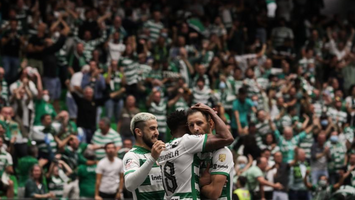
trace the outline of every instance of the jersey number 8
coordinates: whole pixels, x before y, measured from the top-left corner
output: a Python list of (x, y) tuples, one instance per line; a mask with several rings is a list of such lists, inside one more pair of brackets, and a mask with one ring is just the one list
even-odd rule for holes
[(175, 176), (174, 177), (175, 171), (174, 164), (170, 162), (166, 162), (165, 166), (164, 167), (164, 172), (166, 188), (169, 192), (174, 193), (177, 188), (177, 184)]

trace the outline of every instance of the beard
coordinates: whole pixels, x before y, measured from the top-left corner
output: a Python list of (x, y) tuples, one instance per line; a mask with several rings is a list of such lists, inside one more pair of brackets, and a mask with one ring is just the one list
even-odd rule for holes
[(145, 135), (147, 134), (142, 134), (144, 135), (143, 138), (142, 137), (144, 143), (150, 148), (152, 148), (152, 147), (154, 143), (152, 142), (152, 138), (149, 138)]

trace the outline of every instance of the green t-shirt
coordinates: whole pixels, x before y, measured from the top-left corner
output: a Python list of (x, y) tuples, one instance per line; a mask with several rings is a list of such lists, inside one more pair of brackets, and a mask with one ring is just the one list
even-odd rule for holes
[(263, 173), (258, 166), (251, 166), (247, 171), (242, 174), (245, 176), (246, 176), (248, 182), (247, 187), (248, 190), (250, 191), (254, 191), (258, 184), (257, 178), (265, 175)]
[(78, 174), (79, 181), (80, 197), (94, 198), (95, 194), (95, 189), (94, 191), (96, 179), (96, 174), (95, 169), (96, 171), (96, 165), (90, 165), (92, 166), (84, 165), (80, 165), (78, 168), (77, 174)]
[(31, 156), (26, 156), (21, 158), (20, 158), (18, 162), (17, 168), (17, 172), (19, 180), (18, 185), (20, 187), (24, 187), (29, 177), (29, 172), (32, 167), (36, 164), (38, 164), (38, 160), (35, 158)]
[[(241, 103), (239, 99), (236, 99), (233, 103), (233, 114), (235, 110), (239, 112), (239, 117), (242, 128), (248, 125), (248, 115), (252, 113), (252, 110), (253, 104), (251, 100), (247, 98), (248, 99), (245, 99), (244, 103)], [(232, 115), (231, 127), (236, 129), (237, 127), (236, 119), (234, 115)]]
[(41, 125), (41, 116), (45, 115), (43, 114), (47, 114), (51, 115), (52, 119), (54, 119), (56, 117), (57, 113), (56, 113), (52, 104), (45, 102), (42, 98), (41, 100), (37, 100), (35, 103), (35, 114), (34, 125)]

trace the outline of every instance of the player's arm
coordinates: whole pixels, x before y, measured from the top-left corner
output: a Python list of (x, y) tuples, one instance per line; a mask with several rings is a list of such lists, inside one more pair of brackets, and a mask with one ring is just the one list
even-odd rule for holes
[(123, 160), (125, 171), (124, 176), (125, 174), (125, 185), (127, 189), (128, 190), (132, 192), (136, 189), (143, 183), (145, 179), (142, 177), (146, 177), (150, 171), (153, 165), (156, 161), (158, 158), (160, 154), (165, 148), (165, 144), (161, 141), (158, 141), (154, 143), (154, 144), (151, 151), (151, 156), (147, 156), (146, 162), (141, 166), (139, 168), (139, 160), (135, 158), (134, 158), (128, 154), (126, 154)]
[(222, 192), (223, 187), (226, 182), (227, 178), (225, 175), (217, 174), (213, 174), (215, 175), (211, 175), (211, 183), (202, 187), (201, 189), (201, 193), (205, 196), (210, 199), (216, 199), (220, 197)]
[(207, 139), (205, 146), (205, 151), (210, 151), (221, 148), (225, 146), (230, 145), (234, 140), (234, 139), (224, 122), (215, 112), (213, 109), (201, 103), (198, 103), (191, 108), (199, 110), (205, 112), (206, 112), (210, 115), (212, 120), (213, 120), (215, 125), (216, 135), (210, 134), (208, 134)]

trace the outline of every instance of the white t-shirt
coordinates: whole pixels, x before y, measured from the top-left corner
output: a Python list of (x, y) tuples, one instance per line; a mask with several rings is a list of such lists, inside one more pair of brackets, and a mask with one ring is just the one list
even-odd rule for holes
[(96, 170), (96, 174), (102, 174), (101, 183), (99, 189), (99, 191), (104, 193), (111, 194), (116, 194), (119, 186), (120, 180), (120, 174), (124, 172), (123, 169), (123, 163), (121, 159), (115, 157), (113, 162), (110, 162), (108, 158), (106, 157), (102, 159), (101, 159), (98, 164)]
[[(74, 73), (72, 77), (71, 78), (70, 82), (70, 86), (72, 89), (73, 90), (75, 85), (76, 86), (82, 87), (81, 86), (81, 84), (83, 77), (84, 74), (80, 71), (75, 73)], [(69, 91), (67, 93), (67, 97), (71, 97), (71, 95)], [(80, 93), (76, 93), (80, 96), (82, 95)]]
[(125, 45), (120, 43), (118, 44), (112, 43), (114, 42), (109, 42), (108, 45), (108, 50), (109, 54), (108, 55), (108, 59), (107, 59), (109, 63), (111, 60), (115, 60), (118, 61), (120, 59), (122, 52), (124, 52), (126, 47)]

